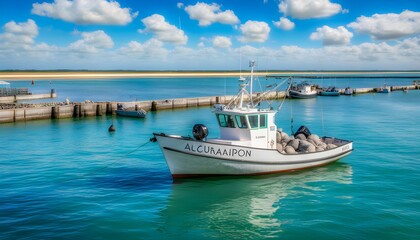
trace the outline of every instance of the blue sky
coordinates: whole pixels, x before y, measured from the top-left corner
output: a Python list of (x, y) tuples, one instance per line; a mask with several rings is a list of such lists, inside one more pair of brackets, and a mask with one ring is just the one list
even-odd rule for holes
[(0, 69), (42, 69), (137, 70), (231, 70), (246, 69), (246, 60), (257, 60), (259, 69), (288, 70), (420, 70), (420, 0), (371, 0), (367, 1), (347, 0), (226, 0), (208, 1), (94, 0), (20, 0), (0, 2)]

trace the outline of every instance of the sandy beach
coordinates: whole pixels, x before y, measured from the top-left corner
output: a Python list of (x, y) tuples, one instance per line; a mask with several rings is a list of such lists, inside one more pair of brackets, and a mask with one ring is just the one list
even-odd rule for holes
[[(250, 73), (246, 71), (239, 72), (239, 71), (191, 71), (137, 71), (60, 71), (5, 71), (0, 73), (0, 80), (17, 80), (40, 79), (47, 79), (51, 80), (58, 79), (93, 79), (116, 78), (156, 78), (179, 77), (226, 77), (245, 76)], [(413, 74), (420, 74), (420, 71), (392, 71), (388, 72), (378, 71), (258, 71), (253, 74), (258, 76), (275, 75), (285, 76), (304, 75), (348, 75), (348, 76), (360, 74), (370, 74), (374, 75), (389, 74), (404, 74), (408, 73)]]

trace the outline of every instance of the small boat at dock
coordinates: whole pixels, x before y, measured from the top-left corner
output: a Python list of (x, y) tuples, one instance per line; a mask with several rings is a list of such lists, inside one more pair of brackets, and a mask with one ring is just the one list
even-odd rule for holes
[(145, 110), (141, 109), (126, 109), (120, 104), (117, 105), (117, 110), (115, 110), (116, 114), (120, 116), (130, 117), (141, 118), (145, 118), (147, 113)]
[(343, 95), (349, 96), (353, 94), (353, 89), (349, 87), (346, 87), (343, 93)]
[(383, 86), (377, 89), (377, 92), (380, 93), (390, 93), (391, 91), (391, 87), (386, 84), (383, 85)]
[(208, 138), (208, 128), (202, 124), (194, 124), (192, 132), (194, 137), (159, 133), (155, 133), (151, 141), (158, 142), (173, 178), (230, 175), (253, 175), (270, 174), (297, 170), (326, 165), (350, 154), (353, 150), (352, 141), (329, 137), (318, 137), (302, 125), (297, 132), (290, 136), (286, 133), (278, 129), (275, 123), (275, 116), (278, 110), (260, 108), (260, 104), (266, 94), (277, 89), (281, 84), (268, 91), (253, 97), (252, 91), (254, 66), (254, 61), (250, 62), (251, 74), (247, 82), (240, 81), (240, 89), (238, 95), (231, 100), (227, 105), (215, 104), (212, 109), (219, 126), (220, 134), (219, 138)]
[(291, 84), (291, 85), (287, 93), (288, 95), (288, 97), (293, 98), (303, 99), (314, 98), (317, 96), (317, 92), (313, 85), (312, 85), (305, 81), (302, 82), (298, 84)]
[(340, 94), (340, 92), (333, 86), (331, 87), (329, 87), (325, 89), (321, 89), (319, 93), (320, 96), (339, 96)]

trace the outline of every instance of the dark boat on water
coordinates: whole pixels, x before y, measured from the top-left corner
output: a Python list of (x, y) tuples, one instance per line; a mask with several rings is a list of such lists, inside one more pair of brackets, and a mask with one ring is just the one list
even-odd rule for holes
[(328, 89), (322, 89), (319, 93), (320, 96), (339, 96), (340, 94), (340, 92), (333, 86), (331, 87), (326, 88)]
[(293, 84), (291, 85), (289, 90), (288, 91), (288, 97), (293, 98), (303, 99), (314, 98), (317, 96), (317, 92), (314, 88), (314, 86), (304, 81), (298, 84)]

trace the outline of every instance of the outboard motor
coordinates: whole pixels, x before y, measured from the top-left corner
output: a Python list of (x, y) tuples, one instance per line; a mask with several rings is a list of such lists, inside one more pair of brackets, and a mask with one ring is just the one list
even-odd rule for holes
[(305, 137), (307, 137), (311, 135), (311, 133), (307, 127), (305, 126), (300, 126), (296, 133), (294, 134), (295, 138), (298, 134), (302, 134), (301, 133), (305, 135)]
[(206, 126), (202, 124), (195, 124), (193, 127), (193, 128), (192, 132), (195, 139), (200, 141), (201, 140), (207, 137), (208, 133), (208, 130)]

